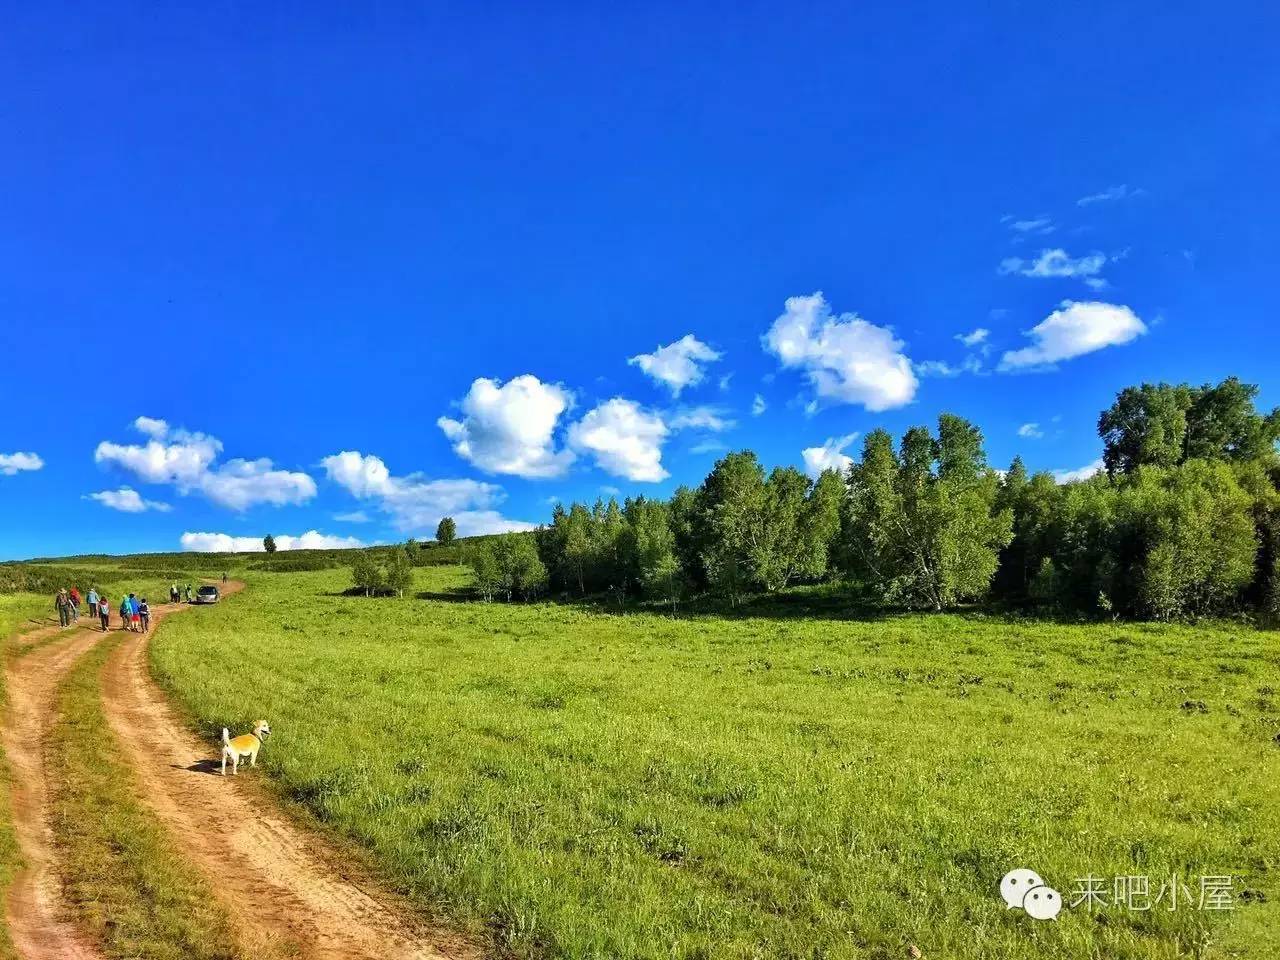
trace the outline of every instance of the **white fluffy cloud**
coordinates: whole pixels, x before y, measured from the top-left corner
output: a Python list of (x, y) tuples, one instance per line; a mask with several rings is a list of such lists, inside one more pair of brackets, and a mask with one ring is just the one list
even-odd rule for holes
[(1138, 197), (1144, 195), (1145, 191), (1141, 188), (1130, 188), (1126, 183), (1109, 187), (1097, 193), (1082, 197), (1076, 201), (1078, 206), (1086, 206), (1102, 202), (1116, 201)]
[(533, 478), (561, 476), (574, 458), (572, 451), (554, 449), (554, 433), (559, 417), (572, 405), (573, 395), (560, 384), (544, 384), (535, 376), (527, 374), (512, 379), (505, 384), (489, 378), (476, 379), (459, 405), (463, 415), (461, 420), (442, 416), (436, 421), (457, 454), (487, 472)]
[(345, 489), (358, 499), (375, 503), (400, 531), (432, 536), (440, 519), (452, 515), (461, 536), (530, 529), (535, 525), (503, 517), (491, 508), (505, 499), (501, 488), (493, 484), (467, 479), (427, 480), (417, 473), (401, 477), (393, 476), (381, 458), (356, 451), (345, 451), (325, 458), (321, 462), (329, 479)]
[(330, 480), (341, 486), (354, 496), (360, 499), (379, 497), (389, 492), (393, 486), (389, 470), (379, 456), (365, 455), (357, 451), (344, 451), (324, 458), (321, 462)]
[(197, 488), (222, 450), (221, 441), (203, 434), (183, 432), (163, 439), (153, 438), (143, 445), (131, 444), (119, 444), (109, 441), (101, 441), (95, 451), (95, 461), (101, 464), (114, 464), (135, 475), (143, 482), (178, 486), (182, 492)]
[(253, 461), (234, 459), (202, 477), (200, 488), (207, 497), (217, 503), (235, 510), (244, 510), (251, 506), (263, 503), (278, 506), (304, 503), (316, 495), (316, 485), (309, 474), (275, 469), (271, 460), (261, 458)]
[(1035, 439), (1043, 438), (1044, 434), (1038, 422), (1029, 422), (1021, 425), (1017, 430), (1017, 435), (1022, 438)]
[(1109, 346), (1126, 344), (1146, 332), (1146, 326), (1129, 307), (1099, 302), (1080, 302), (1068, 300), (1039, 324), (1026, 333), (1035, 343), (1021, 349), (1004, 353), (999, 364), (1001, 370), (1042, 367), (1096, 351)]
[(234, 459), (215, 467), (215, 463), (223, 448), (221, 441), (205, 434), (180, 429), (172, 430), (164, 420), (140, 416), (134, 423), (135, 429), (149, 437), (145, 444), (120, 444), (102, 441), (95, 450), (95, 461), (100, 464), (114, 465), (131, 473), (145, 483), (173, 485), (182, 495), (198, 491), (215, 503), (237, 511), (259, 504), (283, 505), (304, 503), (316, 495), (316, 486), (307, 473), (276, 469), (271, 460), (264, 458), (254, 460)]
[(802, 452), (806, 473), (815, 478), (828, 469), (834, 469), (843, 474), (853, 462), (852, 458), (842, 452), (860, 435), (856, 432), (841, 437), (829, 438), (819, 447), (805, 448)]
[(761, 416), (767, 409), (767, 403), (761, 394), (756, 394), (752, 402), (751, 411), (752, 416)]
[(600, 404), (569, 428), (569, 442), (575, 449), (592, 455), (597, 466), (611, 474), (635, 481), (658, 482), (670, 475), (661, 465), (662, 446), (670, 432), (662, 417), (646, 410), (633, 401), (617, 397)]
[(123, 512), (134, 513), (139, 513), (151, 510), (159, 512), (168, 512), (173, 508), (167, 503), (144, 499), (137, 491), (130, 487), (124, 486), (116, 490), (105, 490), (86, 495), (88, 499), (94, 500), (111, 509)]
[[(226, 553), (231, 552), (265, 552), (263, 538), (255, 536), (234, 536), (223, 533), (205, 532), (185, 532), (180, 536), (181, 549), (188, 552)], [(282, 534), (272, 534), (279, 551), (314, 549), (342, 549), (363, 547), (365, 543), (354, 537), (345, 537), (322, 534), (314, 529), (298, 536)]]
[(973, 347), (986, 342), (991, 332), (986, 328), (979, 327), (968, 333), (963, 333), (955, 335), (954, 339), (960, 342), (967, 347)]
[(895, 338), (890, 328), (874, 326), (852, 313), (833, 315), (821, 292), (808, 296), (790, 297), (783, 312), (762, 339), (765, 349), (776, 356), (784, 367), (804, 369), (818, 397), (842, 403), (860, 404), (870, 411), (877, 412), (905, 405), (913, 399), (918, 385), (910, 360), (902, 352), (903, 342)]
[(1033, 260), (1016, 257), (1005, 258), (1000, 265), (999, 272), (1003, 274), (1017, 274), (1028, 277), (1047, 278), (1096, 278), (1108, 260), (1107, 255), (1096, 251), (1081, 257), (1071, 257), (1063, 248), (1043, 249), (1039, 256)]
[(725, 417), (722, 411), (710, 406), (699, 406), (678, 411), (671, 417), (669, 425), (673, 431), (692, 429), (720, 432), (733, 428), (736, 424), (733, 420)]
[(11, 476), (24, 471), (36, 471), (42, 469), (44, 465), (42, 458), (33, 452), (16, 452), (9, 454), (0, 454), (0, 475)]
[(140, 432), (156, 439), (161, 439), (167, 435), (170, 428), (166, 420), (140, 416), (135, 419), (133, 426)]
[[(660, 346), (652, 353), (630, 357), (627, 363), (637, 366), (645, 373), (656, 381), (665, 385), (677, 398), (684, 388), (700, 383), (704, 377), (703, 365), (720, 360), (721, 354), (691, 334), (687, 334), (683, 338), (665, 346)], [(727, 388), (727, 377), (721, 380), (721, 389)]]
[(1063, 484), (1087, 479), (1106, 468), (1104, 462), (1101, 457), (1083, 467), (1070, 470), (1056, 470), (1051, 473), (1058, 484)]

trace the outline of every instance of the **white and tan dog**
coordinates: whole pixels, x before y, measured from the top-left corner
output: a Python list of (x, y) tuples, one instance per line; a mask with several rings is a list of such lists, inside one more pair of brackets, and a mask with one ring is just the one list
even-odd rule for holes
[(251, 766), (256, 766), (256, 758), (263, 742), (271, 733), (268, 723), (264, 720), (259, 720), (255, 726), (253, 733), (231, 738), (227, 728), (223, 728), (222, 739), (223, 743), (222, 756), (222, 776), (226, 773), (227, 759), (231, 759), (233, 767), (233, 774), (237, 774), (240, 759), (248, 756)]

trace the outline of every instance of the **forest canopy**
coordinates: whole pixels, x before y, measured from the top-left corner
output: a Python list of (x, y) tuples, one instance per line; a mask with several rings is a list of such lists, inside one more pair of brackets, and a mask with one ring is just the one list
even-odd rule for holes
[(528, 598), (548, 589), (570, 595), (641, 596), (673, 606), (692, 595), (710, 593), (736, 604), (749, 594), (772, 593), (796, 583), (836, 582), (866, 604), (939, 610), (973, 602), (1076, 614), (1164, 620), (1248, 612), (1273, 620), (1280, 612), (1280, 465), (1277, 461), (1280, 410), (1257, 411), (1257, 387), (1230, 377), (1217, 385), (1149, 384), (1123, 389), (1098, 419), (1106, 469), (1085, 480), (1059, 484), (1048, 472), (1030, 475), (1019, 457), (1002, 472), (988, 464), (981, 430), (958, 415), (942, 414), (933, 430), (914, 426), (897, 439), (879, 428), (866, 435), (860, 456), (843, 474), (829, 469), (815, 479), (790, 466), (767, 471), (751, 450), (726, 454), (697, 488), (679, 487), (668, 501), (639, 497), (555, 507), (550, 522), (532, 536), (515, 534), (482, 542), (469, 552), (485, 597)]

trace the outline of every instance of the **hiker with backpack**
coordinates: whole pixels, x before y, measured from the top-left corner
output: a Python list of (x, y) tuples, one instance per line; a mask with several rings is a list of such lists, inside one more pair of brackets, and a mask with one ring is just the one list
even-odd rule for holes
[(71, 625), (71, 603), (68, 591), (64, 588), (59, 590), (55, 597), (55, 607), (57, 611), (59, 619), (59, 626), (64, 627)]

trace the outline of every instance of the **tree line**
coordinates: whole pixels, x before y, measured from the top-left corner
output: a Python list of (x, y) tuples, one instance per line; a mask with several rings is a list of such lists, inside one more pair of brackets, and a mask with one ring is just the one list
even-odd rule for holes
[(1148, 384), (1124, 389), (1098, 419), (1106, 469), (1089, 479), (1060, 484), (1048, 473), (1029, 474), (1019, 457), (1003, 472), (988, 465), (980, 430), (960, 416), (942, 414), (935, 430), (913, 426), (896, 443), (884, 429), (866, 435), (860, 457), (843, 473), (830, 470), (813, 479), (791, 466), (766, 471), (750, 450), (725, 455), (697, 488), (679, 487), (668, 500), (640, 497), (555, 507), (550, 522), (533, 534), (510, 534), (485, 541), (467, 551), (479, 592), (488, 599), (528, 599), (545, 592), (646, 598), (673, 606), (691, 596), (710, 592), (735, 605), (748, 595), (777, 592), (795, 583), (835, 582), (860, 602), (934, 611), (976, 602), (1077, 614), (1163, 620), (1247, 612), (1280, 617), (1280, 467), (1276, 453), (1280, 408), (1264, 415), (1254, 406), (1258, 388), (1231, 377), (1214, 386)]

